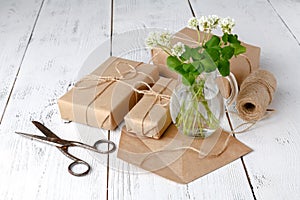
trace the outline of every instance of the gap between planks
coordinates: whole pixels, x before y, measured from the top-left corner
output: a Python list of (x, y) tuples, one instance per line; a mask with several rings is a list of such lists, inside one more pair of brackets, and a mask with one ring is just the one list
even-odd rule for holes
[[(114, 0), (111, 0), (111, 18), (110, 23), (111, 21), (110, 34), (110, 56), (112, 56), (112, 51), (113, 49), (112, 50), (113, 40), (113, 25), (114, 25), (113, 21), (114, 17), (113, 19), (114, 13)], [(109, 198), (109, 175), (110, 161), (109, 163), (110, 157), (108, 153), (107, 156), (107, 172), (106, 189), (106, 200), (110, 199)], [(108, 130), (108, 140), (110, 140), (110, 130)], [(108, 151), (110, 147), (108, 144)]]
[[(245, 173), (250, 188), (254, 199), (255, 200), (257, 199), (254, 192), (252, 182), (251, 184), (251, 179), (250, 179), (248, 171), (246, 167), (246, 165), (244, 161), (243, 156), (241, 156), (240, 160), (241, 160)], [(228, 121), (230, 128), (231, 131), (233, 132), (234, 129), (233, 128), (230, 117), (227, 111), (227, 108), (226, 111), (226, 117)], [(190, 0), (187, 0), (193, 16), (196, 17), (196, 15), (191, 3)], [(278, 14), (274, 7), (272, 5), (269, 0), (268, 1), (271, 5), (276, 13)], [(291, 31), (290, 31), (294, 38), (297, 40), (298, 44), (299, 44), (298, 40), (297, 39)], [(287, 25), (286, 24), (280, 16), (279, 16), (280, 18), (287, 27)], [(234, 133), (233, 136), (235, 137)], [(290, 30), (288, 27), (287, 28)]]
[(30, 35), (27, 43), (23, 54), (16, 74), (13, 83), (11, 90), (10, 90), (8, 98), (5, 104), (3, 112), (0, 119), (0, 126), (1, 124), (3, 119), (9, 102), (15, 85), (20, 71), (22, 65), (30, 43), (38, 20), (40, 15), (40, 13), (44, 4), (44, 1), (46, 0), (42, 0), (41, 4), (35, 19)]
[[(243, 156), (240, 157), (242, 158), (240, 158), (245, 172), (247, 179), (248, 182), (252, 193), (252, 195), (254, 199), (254, 200), (258, 200), (257, 199), (254, 192), (252, 183), (251, 182), (251, 178), (250, 180), (249, 174), (244, 161)], [(226, 116), (231, 132), (234, 133), (234, 132), (233, 126), (227, 109), (226, 107), (225, 114), (226, 112)], [(232, 136), (236, 138), (235, 135), (236, 134), (232, 134), (234, 135)]]
[(273, 5), (270, 0), (267, 0), (267, 1), (270, 5), (271, 7), (274, 11), (283, 24), (285, 26), (292, 36), (296, 41), (299, 46), (300, 46), (300, 42), (299, 41), (293, 32), (281, 16)]
[[(114, 11), (113, 13), (114, 7), (114, 0), (111, 0), (111, 20), (110, 39), (110, 56), (112, 56), (112, 51), (113, 51), (112, 47), (113, 39), (113, 27)], [(243, 156), (240, 158), (248, 181), (253, 197), (254, 200), (256, 200), (257, 199), (254, 192), (253, 187), (244, 161)], [(109, 153), (107, 156), (107, 170), (106, 195), (106, 199), (108, 200), (109, 191), (109, 167), (110, 169), (109, 160)], [(187, 0), (188, 4), (192, 14), (192, 16), (196, 17), (194, 10), (190, 1), (191, 0)], [(229, 115), (226, 112), (226, 115), (231, 131), (233, 131), (233, 129)], [(110, 131), (108, 131), (108, 140), (110, 140)], [(297, 39), (291, 31), (290, 31), (293, 36), (297, 41), (299, 45), (299, 43)], [(283, 23), (287, 26), (286, 24), (280, 16), (279, 16)], [(273, 9), (276, 11), (274, 8)], [(277, 11), (276, 13), (278, 14)], [(188, 184), (187, 187), (188, 189)], [(234, 136), (235, 138), (235, 135)]]

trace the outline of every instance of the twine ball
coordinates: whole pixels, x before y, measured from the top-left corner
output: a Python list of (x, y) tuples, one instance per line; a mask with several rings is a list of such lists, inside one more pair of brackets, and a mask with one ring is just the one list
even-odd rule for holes
[(242, 82), (239, 93), (237, 97), (237, 103), (236, 107), (240, 117), (246, 121), (256, 121), (260, 120), (264, 116), (268, 106), (272, 101), (277, 85), (276, 79), (272, 73), (268, 71), (260, 69), (253, 72)]

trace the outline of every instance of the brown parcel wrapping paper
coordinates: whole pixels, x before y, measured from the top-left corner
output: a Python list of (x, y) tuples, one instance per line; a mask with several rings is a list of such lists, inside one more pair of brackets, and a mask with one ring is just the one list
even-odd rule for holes
[[(252, 151), (251, 149), (227, 133), (223, 131), (218, 134), (214, 134), (204, 140), (203, 139), (187, 137), (177, 132), (176, 128), (172, 123), (163, 135), (160, 140), (154, 140), (150, 138), (134, 136), (129, 133), (127, 133), (125, 128), (123, 128), (119, 145), (118, 158), (135, 165), (141, 168), (178, 183), (186, 184), (215, 170), (227, 164)], [(189, 146), (198, 149), (204, 145), (203, 149), (211, 149), (210, 153), (205, 157), (199, 157), (199, 153), (188, 149), (189, 150), (170, 151), (182, 146)], [(218, 155), (224, 149), (225, 140), (229, 137), (228, 145), (226, 147), (224, 152)], [(158, 153), (152, 153), (158, 151)]]
[[(58, 104), (62, 119), (68, 120), (96, 127), (112, 130), (116, 128), (119, 123), (123, 121), (123, 118), (142, 96), (133, 92), (133, 87), (138, 88), (143, 85), (137, 83), (141, 81), (151, 84), (159, 79), (159, 74), (156, 66), (115, 57), (111, 57), (108, 59), (89, 75), (80, 80), (77, 88), (76, 86), (69, 91), (58, 100)], [(119, 81), (102, 81), (100, 84), (99, 77), (111, 77), (120, 78), (120, 74), (124, 75), (123, 79)], [(133, 69), (137, 69), (135, 73), (132, 73)], [(119, 69), (120, 73), (117, 72)]]
[[(155, 84), (152, 88), (154, 93), (150, 94), (145, 94), (142, 98), (130, 111), (124, 118), (125, 124), (128, 132), (131, 132), (136, 134), (154, 138), (155, 139), (159, 139), (160, 137), (172, 122), (169, 109), (169, 99), (171, 95), (177, 84), (177, 80), (161, 77)], [(155, 96), (160, 94), (165, 96)]]
[[(239, 55), (241, 56), (233, 57), (230, 61), (230, 67), (231, 71), (235, 76), (237, 80), (239, 87), (242, 82), (247, 76), (252, 71), (254, 71), (259, 68), (260, 54), (260, 48), (252, 45), (241, 42), (247, 48), (245, 56)], [(160, 74), (165, 77), (173, 78), (177, 79), (178, 76), (176, 72), (170, 70), (166, 65), (166, 60), (168, 55), (160, 49), (156, 48), (152, 50), (152, 55), (153, 63), (158, 66)], [(174, 38), (172, 42), (173, 43), (181, 42), (187, 45), (191, 46), (195, 46), (195, 42), (196, 42), (198, 37), (196, 31), (188, 28), (184, 28), (175, 34)], [(250, 66), (249, 64), (248, 60), (250, 62)], [(250, 67), (251, 64), (251, 69)]]

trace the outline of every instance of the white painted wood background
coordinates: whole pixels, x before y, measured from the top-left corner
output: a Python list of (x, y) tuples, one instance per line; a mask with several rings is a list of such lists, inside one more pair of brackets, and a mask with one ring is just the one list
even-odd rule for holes
[[(128, 0), (12, 0), (0, 0), (0, 160), (0, 199), (263, 199), (300, 199), (300, 123), (300, 89), (298, 81), (300, 76), (299, 64), (300, 60), (300, 0), (255, 0), (251, 1), (231, 0), (180, 0), (146, 0), (142, 1)], [(165, 28), (176, 31), (184, 27), (193, 13), (198, 16), (205, 14), (217, 14), (221, 16), (231, 16), (237, 20), (236, 30), (242, 40), (262, 47), (261, 68), (268, 69), (276, 75), (278, 82), (278, 89), (271, 107), (277, 110), (272, 117), (258, 123), (254, 129), (236, 137), (254, 149), (252, 153), (225, 166), (187, 185), (180, 185), (149, 173), (127, 173), (113, 168), (135, 168), (110, 157), (110, 170), (106, 166), (107, 156), (99, 160), (84, 151), (73, 151), (92, 165), (93, 171), (87, 176), (79, 178), (69, 175), (66, 169), (70, 161), (55, 148), (25, 139), (14, 134), (15, 130), (38, 133), (29, 121), (34, 120), (42, 121), (61, 136), (68, 139), (79, 139), (74, 123), (65, 123), (60, 119), (56, 100), (73, 84), (84, 61), (95, 48), (105, 41), (108, 45), (104, 49), (105, 54), (119, 55), (117, 36), (127, 31), (148, 28)], [(114, 142), (119, 140), (119, 130), (110, 133), (94, 129), (90, 131), (105, 137), (109, 135)], [(146, 53), (137, 55), (133, 52), (129, 57), (142, 60), (147, 57)]]

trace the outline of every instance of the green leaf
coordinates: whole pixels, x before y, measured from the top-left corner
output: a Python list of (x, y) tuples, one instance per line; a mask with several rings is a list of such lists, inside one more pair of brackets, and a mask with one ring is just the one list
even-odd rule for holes
[(220, 59), (220, 55), (219, 51), (213, 48), (208, 48), (204, 51), (206, 51), (213, 61), (216, 61)]
[(246, 47), (243, 46), (238, 43), (235, 43), (230, 45), (233, 49), (234, 47), (234, 54), (235, 56), (246, 52)]
[(221, 53), (223, 58), (228, 60), (231, 59), (234, 54), (234, 50), (235, 50), (234, 48), (230, 46), (228, 46), (224, 47), (221, 51)]
[(182, 80), (185, 85), (192, 85), (195, 81), (196, 76), (192, 73), (186, 73), (182, 75)]
[(228, 76), (230, 73), (230, 64), (228, 60), (224, 59), (220, 59), (220, 61), (218, 63), (218, 69), (221, 75), (224, 76)]
[(172, 70), (174, 70), (180, 74), (186, 73), (185, 72), (185, 71), (182, 66), (183, 65), (181, 65), (177, 66), (177, 67)]
[(228, 42), (232, 44), (236, 44), (236, 43), (240, 44), (240, 40), (239, 42), (238, 37), (237, 35), (229, 34), (228, 37)]
[(228, 33), (224, 33), (222, 37), (222, 41), (226, 44), (228, 41)]
[(186, 58), (185, 60), (185, 58), (181, 56), (179, 57), (182, 62), (183, 60), (183, 62), (187, 60)]
[(213, 35), (210, 40), (209, 40), (205, 43), (205, 47), (207, 48), (219, 46), (220, 42), (220, 38), (217, 36)]
[(199, 52), (200, 48), (198, 47), (196, 48), (192, 48), (191, 51), (191, 56), (193, 59), (194, 60), (200, 60), (201, 58), (201, 54)]
[(174, 69), (179, 66), (181, 65), (181, 63), (179, 59), (175, 56), (168, 56), (167, 60), (167, 64), (170, 68)]
[(190, 85), (189, 81), (188, 80), (185, 76), (182, 76), (182, 83), (185, 85)]
[(191, 56), (192, 47), (191, 49), (189, 46), (185, 45), (184, 44), (185, 48), (185, 52), (181, 55), (185, 60), (189, 60)]
[(186, 64), (183, 64), (182, 67), (186, 72), (191, 72), (196, 70), (194, 66), (190, 63)]
[(204, 67), (202, 63), (200, 62), (202, 61), (195, 61), (191, 63), (195, 68), (200, 75), (204, 70)]
[(205, 73), (206, 72), (210, 72), (214, 71), (217, 67), (215, 63), (212, 59), (210, 55), (209, 55), (207, 51), (204, 51), (202, 55), (205, 57), (201, 60), (201, 64), (203, 65)]
[(217, 67), (214, 62), (210, 59), (208, 58), (204, 58), (206, 59), (202, 59), (201, 62), (201, 63), (204, 67), (204, 71), (206, 72), (210, 72), (214, 71)]

